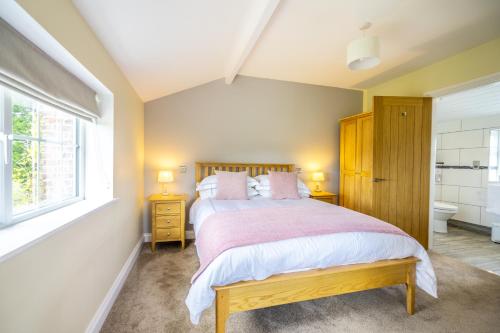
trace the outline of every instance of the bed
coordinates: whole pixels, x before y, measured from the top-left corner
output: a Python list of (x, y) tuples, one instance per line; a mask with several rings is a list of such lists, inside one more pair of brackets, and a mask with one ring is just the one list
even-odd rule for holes
[[(215, 302), (216, 310), (216, 333), (225, 332), (227, 318), (233, 313), (348, 293), (401, 284), (406, 285), (406, 311), (410, 314), (414, 314), (415, 290), (417, 285), (432, 296), (437, 297), (436, 280), (433, 269), (425, 249), (413, 238), (395, 235), (364, 232), (352, 232), (293, 238), (275, 242), (268, 242), (232, 248), (220, 254), (193, 282), (186, 300), (186, 304), (190, 312), (192, 323), (198, 323), (202, 312)], [(229, 200), (197, 199), (191, 208), (190, 221), (194, 226), (195, 234), (198, 239), (201, 227), (206, 219), (214, 213), (229, 211), (233, 212), (248, 211), (270, 207), (279, 207), (283, 209), (300, 206), (311, 210), (329, 204), (312, 199), (290, 200), (275, 200), (256, 197), (249, 200)], [(272, 171), (294, 171), (294, 166), (290, 164), (205, 163), (197, 162), (195, 177), (197, 183), (216, 170), (237, 171), (247, 170), (252, 177)], [(342, 213), (346, 214), (346, 208), (337, 207)]]

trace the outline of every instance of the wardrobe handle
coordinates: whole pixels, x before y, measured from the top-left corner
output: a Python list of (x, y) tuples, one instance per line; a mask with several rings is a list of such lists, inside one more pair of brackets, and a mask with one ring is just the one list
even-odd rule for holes
[(374, 178), (373, 177), (372, 182), (380, 182), (385, 181), (388, 179), (378, 178)]

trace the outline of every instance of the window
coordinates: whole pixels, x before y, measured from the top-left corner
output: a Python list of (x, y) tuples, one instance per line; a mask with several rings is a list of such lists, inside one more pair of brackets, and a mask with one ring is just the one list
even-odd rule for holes
[(500, 129), (490, 129), (490, 142), (489, 161), (489, 165), (488, 182), (499, 182), (500, 178), (499, 162), (500, 160)]
[(83, 140), (83, 121), (75, 116), (23, 94), (14, 91), (0, 86), (0, 113), (0, 127), (3, 154), (0, 170), (2, 174), (1, 199), (0, 225), (6, 225), (18, 222), (75, 202), (83, 198), (83, 165), (84, 151), (82, 146)]

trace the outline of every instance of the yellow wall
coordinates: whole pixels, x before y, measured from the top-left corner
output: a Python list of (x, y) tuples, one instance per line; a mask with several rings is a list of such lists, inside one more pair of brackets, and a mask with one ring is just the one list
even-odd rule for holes
[(114, 194), (120, 200), (95, 212), (0, 264), (0, 332), (83, 332), (87, 326), (130, 253), (142, 236), (143, 172), (143, 104), (115, 63), (79, 14), (70, 0), (19, 0), (20, 5), (105, 85), (114, 93)]
[(410, 73), (391, 80), (370, 88), (365, 91), (364, 105), (364, 112), (371, 111), (372, 107), (373, 97), (382, 95), (389, 96), (422, 96), (427, 92), (466, 82), (475, 79), (495, 73), (500, 72), (500, 39), (497, 39), (460, 53)]

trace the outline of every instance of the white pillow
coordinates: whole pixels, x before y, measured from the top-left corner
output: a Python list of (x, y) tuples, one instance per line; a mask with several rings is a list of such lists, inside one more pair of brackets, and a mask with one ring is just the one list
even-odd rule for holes
[[(216, 175), (212, 175), (207, 177), (206, 177), (198, 184), (197, 185), (196, 190), (199, 191), (205, 189), (216, 189), (217, 187), (217, 180)], [(251, 177), (247, 177), (247, 187), (252, 188), (259, 184), (257, 180)]]
[[(260, 175), (255, 177), (255, 178), (259, 183), (255, 188), (262, 197), (268, 198), (272, 197), (271, 192), (271, 188), (270, 184), (269, 177), (268, 175)], [(299, 195), (302, 198), (306, 198), (310, 196), (311, 192), (310, 190), (304, 182), (300, 179), (298, 179), (297, 182), (298, 189)]]
[[(198, 191), (201, 199), (214, 198), (216, 197), (217, 192), (217, 188), (215, 187), (216, 188), (211, 188), (201, 189)], [(252, 197), (259, 195), (259, 192), (255, 189), (253, 187), (249, 187), (248, 189), (247, 187), (247, 194), (249, 198)]]
[[(204, 178), (196, 187), (196, 191), (198, 191), (201, 199), (215, 198), (217, 191), (217, 180), (216, 175), (212, 175)], [(247, 177), (247, 187), (248, 185), (247, 191), (248, 197), (253, 197), (259, 195), (258, 191), (254, 188), (259, 184), (255, 179), (251, 177)]]
[[(258, 185), (256, 187), (257, 190), (270, 190), (270, 185), (269, 176), (267, 175), (259, 175), (254, 178), (258, 181)], [(302, 190), (302, 192), (308, 192), (310, 195), (310, 190), (304, 182), (299, 178), (297, 178), (297, 183), (299, 194)]]

